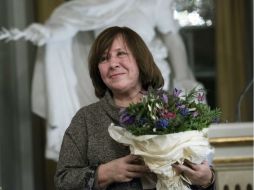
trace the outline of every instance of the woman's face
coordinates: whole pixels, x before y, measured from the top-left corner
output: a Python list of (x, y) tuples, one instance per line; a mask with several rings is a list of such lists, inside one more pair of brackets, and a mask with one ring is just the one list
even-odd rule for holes
[(100, 73), (102, 79), (106, 86), (111, 90), (113, 94), (120, 93), (135, 93), (141, 90), (141, 83), (139, 79), (139, 70), (135, 59), (121, 36), (117, 36), (114, 40), (110, 49), (106, 50), (102, 56), (100, 62), (98, 66)]

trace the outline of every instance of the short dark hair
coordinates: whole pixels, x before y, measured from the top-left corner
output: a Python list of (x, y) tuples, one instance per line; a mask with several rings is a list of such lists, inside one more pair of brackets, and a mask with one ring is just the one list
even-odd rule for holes
[(119, 35), (123, 37), (123, 39), (127, 45), (136, 61), (139, 69), (140, 77), (141, 84), (143, 89), (147, 90), (149, 86), (156, 88), (161, 88), (164, 84), (164, 80), (160, 71), (155, 63), (152, 55), (147, 46), (141, 37), (134, 31), (127, 27), (123, 27), (113, 26), (115, 27), (110, 27), (101, 32), (94, 42), (90, 50), (88, 59), (89, 67), (89, 71), (92, 82), (95, 89), (95, 93), (98, 98), (102, 98), (108, 89), (102, 80), (100, 74), (98, 67), (101, 58), (105, 51), (111, 47), (114, 40)]

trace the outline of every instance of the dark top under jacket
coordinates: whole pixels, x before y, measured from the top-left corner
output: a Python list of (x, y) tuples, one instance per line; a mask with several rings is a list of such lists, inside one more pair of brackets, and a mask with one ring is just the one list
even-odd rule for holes
[[(105, 96), (99, 102), (84, 107), (79, 110), (73, 118), (70, 125), (67, 129), (64, 136), (57, 166), (55, 177), (55, 184), (58, 190), (68, 190), (94, 190), (98, 189), (96, 171), (98, 165), (102, 164), (127, 155), (130, 153), (129, 148), (115, 141), (109, 136), (108, 127), (112, 122), (118, 125), (119, 123), (119, 113), (120, 109), (114, 103), (109, 92), (107, 92)], [(137, 178), (129, 182), (119, 183), (114, 183), (108, 186), (106, 190), (143, 190), (140, 179)], [(192, 189), (200, 189), (197, 187), (193, 186)], [(213, 185), (208, 189), (214, 189)]]

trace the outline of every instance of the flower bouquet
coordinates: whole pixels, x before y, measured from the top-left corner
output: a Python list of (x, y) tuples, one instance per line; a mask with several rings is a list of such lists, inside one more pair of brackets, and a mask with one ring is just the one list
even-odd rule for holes
[(173, 94), (160, 90), (149, 89), (143, 97), (142, 101), (131, 105), (120, 112), (120, 127), (113, 124), (109, 127), (109, 133), (112, 138), (118, 142), (128, 145), (132, 154), (143, 156), (144, 161), (153, 173), (157, 175), (156, 190), (177, 189), (189, 189), (188, 184), (192, 184), (189, 180), (181, 175), (176, 175), (171, 166), (175, 162), (183, 164), (185, 159), (198, 164), (207, 159), (207, 155), (213, 152), (213, 149), (210, 147), (207, 136), (207, 129), (209, 125), (214, 122), (218, 122), (221, 111), (219, 109), (211, 110), (209, 106), (204, 103), (205, 94), (202, 89), (194, 89), (185, 95), (181, 95), (182, 91), (175, 88)]

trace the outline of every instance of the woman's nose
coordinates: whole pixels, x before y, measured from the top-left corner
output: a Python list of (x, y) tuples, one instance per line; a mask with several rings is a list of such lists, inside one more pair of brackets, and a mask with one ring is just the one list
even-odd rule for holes
[(111, 56), (108, 61), (109, 61), (111, 67), (114, 68), (118, 66), (119, 66), (119, 59), (115, 56)]

